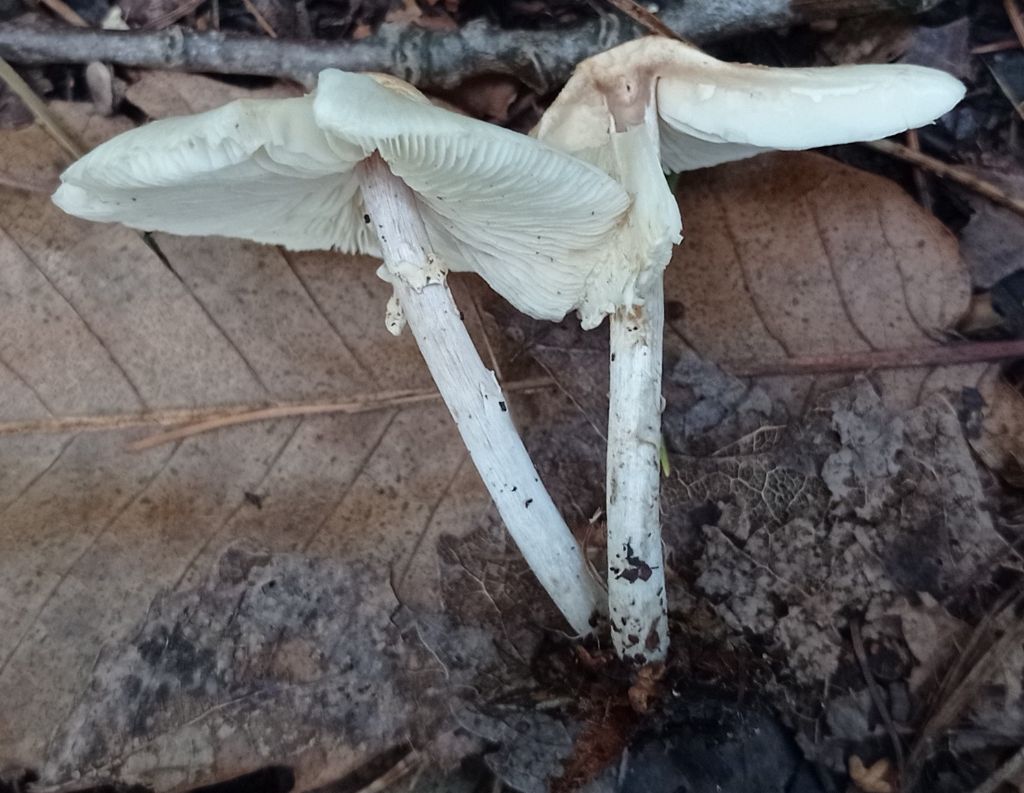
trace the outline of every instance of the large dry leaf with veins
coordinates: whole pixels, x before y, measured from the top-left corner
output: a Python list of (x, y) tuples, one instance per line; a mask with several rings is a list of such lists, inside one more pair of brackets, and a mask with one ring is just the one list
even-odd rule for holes
[[(895, 184), (813, 154), (776, 154), (682, 178), (678, 194), (689, 235), (673, 256), (665, 297), (683, 308), (668, 324), (669, 331), (703, 357), (728, 365), (737, 361), (765, 366), (807, 356), (832, 356), (838, 364), (847, 354), (926, 347), (938, 343), (969, 307), (970, 277), (953, 235)], [(969, 440), (986, 464), (997, 470), (1024, 459), (1024, 401), (1017, 390), (1002, 382), (997, 365), (978, 364), (943, 367), (918, 367), (872, 372), (871, 376), (889, 407), (911, 407), (935, 392), (949, 398), (965, 412), (979, 413)], [(791, 417), (799, 415), (807, 401), (844, 378), (779, 376), (759, 380)]]
[[(173, 791), (281, 762), (294, 765), (300, 790), (331, 781), (384, 750), (407, 745), (445, 713), (429, 695), (446, 680), (444, 648), (425, 654), (418, 627), (395, 618), (400, 608), (453, 632), (476, 628), (475, 655), (453, 646), (468, 679), (478, 663), (516, 680), (508, 658), (531, 656), (530, 632), (481, 629), (473, 612), (516, 604), (530, 625), (557, 624), (505, 537), (443, 406), (435, 399), (351, 415), (323, 415), (244, 424), (132, 453), (126, 446), (156, 430), (146, 416), (249, 405), (356, 401), (404, 390), (431, 390), (431, 382), (410, 335), (392, 338), (382, 322), (388, 292), (372, 260), (326, 254), (292, 254), (239, 241), (154, 236), (155, 248), (135, 231), (68, 218), (49, 202), (49, 189), (67, 157), (36, 128), (0, 137), (0, 226), (0, 485), (0, 765), (19, 763), (40, 770), (48, 785), (104, 776)], [(56, 106), (66, 125), (92, 145), (124, 126), (73, 106)], [(251, 562), (237, 575), (224, 574), (224, 549), (245, 538)], [(492, 658), (494, 642), (511, 644), (515, 652)], [(512, 410), (527, 410), (526, 397), (512, 398)], [(467, 309), (467, 320), (479, 336), (478, 315)], [(445, 591), (457, 592), (457, 606), (446, 603)]]
[[(772, 154), (726, 168), (714, 169), (680, 179), (679, 196), (688, 236), (673, 258), (667, 283), (667, 300), (680, 302), (685, 310), (668, 325), (702, 356), (721, 362), (744, 360), (766, 364), (796, 357), (846, 354), (926, 346), (934, 343), (966, 310), (971, 285), (958, 254), (955, 237), (928, 213), (917, 208), (899, 185), (812, 154)], [(890, 405), (915, 405), (938, 376), (925, 369), (878, 372), (878, 380)], [(816, 384), (814, 378), (781, 378), (772, 388), (785, 388), (794, 407)], [(974, 384), (977, 377), (962, 369), (963, 382)]]

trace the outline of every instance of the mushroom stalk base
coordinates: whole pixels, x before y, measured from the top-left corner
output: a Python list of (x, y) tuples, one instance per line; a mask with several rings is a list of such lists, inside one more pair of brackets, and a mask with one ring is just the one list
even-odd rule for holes
[(642, 664), (665, 659), (668, 643), (664, 570), (660, 528), (660, 456), (662, 397), (661, 390), (664, 313), (663, 284), (661, 277), (652, 278), (642, 306), (623, 307), (610, 316), (610, 400), (607, 473), (608, 567), (609, 608), (613, 642), (620, 657)]
[(416, 288), (406, 280), (411, 264), (429, 274), (437, 269), (413, 193), (377, 155), (362, 163), (360, 174), (364, 204), (380, 240), (384, 262), (392, 276), (395, 292), (409, 326), (442, 397), (456, 423), (466, 447), (507, 528), (537, 578), (577, 634), (589, 633), (603, 593), (588, 569), (580, 547), (544, 487), (512, 421), (507, 402), (492, 372), (483, 365), (443, 277), (428, 277), (426, 284)]

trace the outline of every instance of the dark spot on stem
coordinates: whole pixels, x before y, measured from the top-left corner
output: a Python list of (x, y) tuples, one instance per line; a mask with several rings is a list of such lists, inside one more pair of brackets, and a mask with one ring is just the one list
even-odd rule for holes
[(533, 503), (533, 499), (531, 498), (532, 499), (527, 499), (524, 503), (524, 508), (529, 508), (532, 503)]
[(507, 407), (505, 402), (503, 401), (499, 401), (499, 407), (502, 412), (507, 412)]
[(363, 220), (365, 224), (369, 224), (371, 223), (371, 219), (369, 214), (364, 214), (363, 216)]
[(626, 561), (629, 567), (619, 573), (616, 577), (623, 579), (630, 583), (635, 583), (637, 580), (648, 581), (653, 573), (653, 568), (634, 554), (630, 543), (626, 542), (625, 550)]

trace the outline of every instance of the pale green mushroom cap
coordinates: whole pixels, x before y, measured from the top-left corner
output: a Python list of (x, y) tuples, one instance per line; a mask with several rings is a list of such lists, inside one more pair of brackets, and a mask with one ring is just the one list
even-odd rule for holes
[(522, 311), (539, 318), (559, 319), (575, 307), (586, 279), (589, 254), (606, 243), (630, 203), (625, 190), (598, 168), (525, 136), (435, 107), (410, 86), (392, 78), (324, 70), (313, 94), (295, 99), (240, 100), (203, 114), (157, 121), (111, 139), (66, 169), (53, 201), (68, 213), (95, 221), (117, 221), (134, 228), (186, 235), (216, 235), (243, 238), (299, 250), (324, 249), (380, 255), (377, 240), (365, 217), (356, 167), (376, 151), (414, 192), (436, 254), (447, 269), (476, 271), (497, 291)]

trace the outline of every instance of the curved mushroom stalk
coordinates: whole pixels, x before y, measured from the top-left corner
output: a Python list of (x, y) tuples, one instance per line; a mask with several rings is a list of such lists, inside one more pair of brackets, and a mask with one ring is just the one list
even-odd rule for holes
[[(583, 553), (545, 489), (511, 419), (506, 400), (494, 376), (481, 361), (435, 259), (413, 192), (376, 154), (358, 166), (364, 204), (380, 242), (384, 262), (389, 271), (399, 305), (473, 461), (508, 530), (539, 581), (571, 625), (580, 634), (589, 633), (603, 592), (588, 571)], [(425, 274), (421, 279), (410, 279), (411, 271)]]

